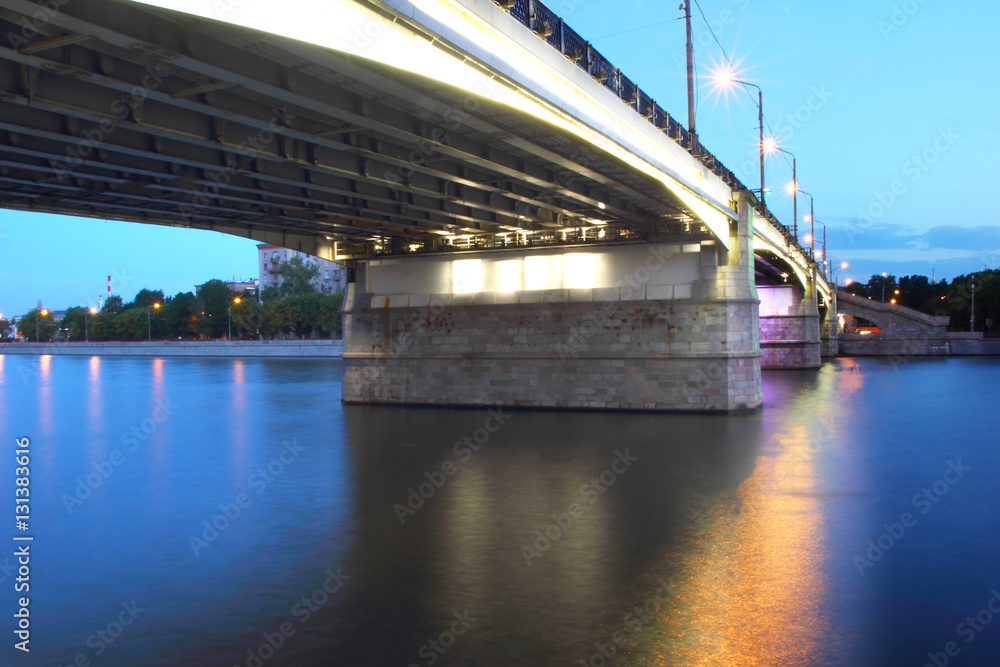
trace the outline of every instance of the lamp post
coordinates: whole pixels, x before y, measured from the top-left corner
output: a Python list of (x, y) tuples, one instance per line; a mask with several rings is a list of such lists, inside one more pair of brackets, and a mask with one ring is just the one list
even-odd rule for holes
[(42, 309), (36, 317), (36, 345), (39, 341), (39, 322), (41, 317), (45, 317), (49, 314), (47, 309)]
[(716, 74), (716, 80), (719, 85), (726, 86), (731, 83), (735, 83), (756, 88), (758, 92), (757, 98), (758, 114), (759, 142), (760, 195), (760, 201), (762, 209), (766, 210), (765, 198), (764, 153), (765, 149), (763, 129), (763, 117), (762, 94), (760, 87), (755, 84), (738, 79), (733, 77), (731, 72), (723, 71)]
[(160, 309), (160, 303), (153, 303), (151, 306), (147, 307), (147, 312), (148, 338), (148, 342), (151, 342), (151, 313), (153, 309)]
[(816, 219), (812, 213), (813, 207), (812, 197), (803, 191), (799, 190), (804, 194), (810, 197), (810, 250), (815, 260), (815, 256), (817, 252), (814, 247), (816, 242), (815, 231), (815, 225), (818, 224), (822, 227), (823, 236), (821, 246), (818, 252), (821, 257), (823, 276), (832, 282), (832, 263), (828, 263), (826, 244), (826, 226), (824, 222)]
[(231, 341), (231, 311), (233, 303), (239, 304), (241, 300), (240, 297), (236, 297), (229, 305), (228, 312), (228, 332), (229, 330), (228, 340)]
[[(810, 253), (814, 259), (815, 251), (815, 233), (814, 204), (814, 197), (809, 193), (800, 189), (796, 191), (810, 198), (810, 211), (809, 215), (810, 227), (809, 239), (810, 249)], [(825, 235), (825, 224), (824, 226), (824, 237)], [(825, 258), (825, 252), (823, 254)]]
[(884, 303), (885, 289), (885, 280), (887, 276), (887, 272), (882, 272), (881, 276), (882, 278), (882, 291), (881, 302)]
[(769, 150), (774, 150), (782, 152), (792, 157), (793, 181), (787, 188), (789, 192), (793, 197), (793, 237), (796, 243), (798, 243), (797, 226), (797, 194), (798, 190), (797, 179), (797, 162), (794, 154), (778, 146), (772, 142), (768, 147)]
[(686, 63), (687, 85), (688, 119), (688, 126), (690, 142), (690, 149), (695, 156), (700, 153), (695, 123), (694, 78), (694, 68), (693, 47), (691, 13), (690, 0), (684, 0), (683, 7), (685, 12), (686, 26)]
[(85, 313), (85, 343), (89, 343), (88, 321), (90, 316), (94, 315), (97, 312), (95, 308), (89, 308), (87, 313)]
[(974, 332), (974, 324), (975, 320), (974, 316), (975, 298), (975, 273), (972, 277), (971, 288), (971, 294), (970, 317), (970, 332)]
[[(823, 228), (823, 252), (824, 264), (828, 263), (827, 262), (826, 235), (826, 228), (824, 223)], [(831, 277), (832, 282), (832, 274), (833, 270), (832, 263), (829, 264), (829, 269)]]

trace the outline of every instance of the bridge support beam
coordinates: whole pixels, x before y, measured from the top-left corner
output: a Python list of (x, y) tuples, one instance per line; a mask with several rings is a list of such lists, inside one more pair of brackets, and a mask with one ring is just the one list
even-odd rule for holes
[(371, 260), (361, 263), (345, 300), (344, 402), (453, 405), (499, 404), (528, 407), (735, 412), (756, 410), (761, 404), (757, 298), (753, 283), (749, 206), (741, 202), (739, 223), (731, 223), (730, 251), (713, 242), (620, 245)]

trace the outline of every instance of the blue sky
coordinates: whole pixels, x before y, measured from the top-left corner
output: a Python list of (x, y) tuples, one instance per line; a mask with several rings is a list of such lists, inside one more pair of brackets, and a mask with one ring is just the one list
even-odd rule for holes
[[(1000, 93), (993, 81), (1000, 69), (997, 45), (1000, 3), (993, 0), (807, 0), (698, 0), (721, 43), (736, 64), (738, 76), (763, 88), (765, 118), (797, 160), (800, 187), (814, 196), (816, 218), (827, 223), (829, 256), (851, 263), (839, 276), (857, 279), (885, 271), (899, 275), (918, 273), (944, 278), (1000, 265), (1000, 221), (992, 206), (994, 160), (1000, 146)], [(212, 278), (257, 278), (256, 242), (217, 233), (0, 210), (0, 315), (21, 314), (40, 302), (51, 308), (95, 304), (111, 274), (113, 290), (129, 300), (143, 287), (161, 288), (170, 295)], [(549, 5), (673, 116), (687, 124), (683, 21), (677, 21), (679, 0), (550, 0)], [(696, 8), (694, 29), (699, 77), (697, 126), (702, 142), (751, 188), (758, 185), (756, 99), (743, 92), (720, 93), (711, 80), (711, 71), (725, 60)], [(781, 189), (791, 178), (790, 165), (779, 155), (767, 158), (766, 172), (770, 207), (786, 225), (792, 222), (791, 198)], [(808, 200), (800, 197), (799, 218), (807, 212)]]

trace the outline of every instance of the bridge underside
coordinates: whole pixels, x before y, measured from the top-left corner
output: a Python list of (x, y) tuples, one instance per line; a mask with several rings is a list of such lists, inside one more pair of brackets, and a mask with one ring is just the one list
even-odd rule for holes
[[(178, 13), (105, 0), (76, 0), (32, 23), (39, 6), (23, 0), (0, 0), (0, 31), (13, 37), (0, 48), (0, 207), (223, 231), (306, 251), (327, 258), (369, 256), (398, 251), (439, 251), (471, 244), (528, 245), (581, 241), (600, 243), (653, 238), (701, 241), (712, 235), (667, 187), (607, 154), (581, 145), (580, 137), (493, 100), (488, 89), (476, 95), (436, 79), (408, 74), (357, 56)], [(384, 13), (379, 20), (399, 24), (402, 18)]]
[(546, 251), (514, 251), (500, 255), (464, 254), (464, 258), (404, 258), (363, 262), (346, 300), (343, 398), (345, 402), (451, 405), (502, 404), (528, 407), (731, 412), (752, 411), (761, 405), (758, 305), (749, 258), (749, 205), (741, 203), (739, 224), (730, 240), (731, 252), (712, 240), (691, 244), (651, 243)]

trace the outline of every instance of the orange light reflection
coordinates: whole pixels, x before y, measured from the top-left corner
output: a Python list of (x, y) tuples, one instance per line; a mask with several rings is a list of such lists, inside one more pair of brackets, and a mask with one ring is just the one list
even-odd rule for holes
[(826, 591), (822, 571), (824, 529), (821, 511), (815, 492), (814, 452), (805, 425), (795, 423), (773, 440), (769, 451), (758, 457), (753, 473), (743, 481), (732, 496), (721, 499), (711, 511), (710, 528), (695, 540), (696, 551), (683, 556), (684, 569), (674, 578), (680, 592), (671, 610), (658, 618), (664, 638), (644, 664), (778, 667), (808, 664), (821, 649), (826, 630), (820, 608)]

